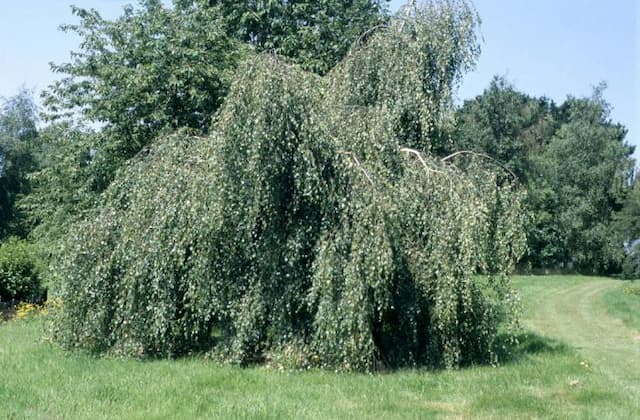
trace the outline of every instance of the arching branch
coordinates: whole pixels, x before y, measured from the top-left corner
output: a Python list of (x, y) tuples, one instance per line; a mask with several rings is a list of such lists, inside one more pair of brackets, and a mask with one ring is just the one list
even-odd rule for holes
[(445, 162), (458, 156), (465, 155), (471, 155), (480, 157), (491, 161), (495, 164), (500, 167), (507, 172), (517, 181), (519, 181), (518, 176), (510, 169), (504, 164), (490, 155), (484, 153), (467, 150), (461, 150), (463, 151), (458, 151), (451, 154), (441, 159), (442, 162)]
[(404, 147), (400, 148), (401, 153), (402, 152), (409, 153), (415, 155), (421, 164), (424, 166), (425, 170), (437, 173), (444, 174), (444, 172), (432, 168), (428, 166), (426, 162), (419, 151), (410, 148)]
[(356, 41), (355, 45), (357, 46), (362, 45), (367, 37), (373, 33), (380, 29), (387, 29), (388, 25), (384, 24), (380, 24), (372, 27), (367, 30), (360, 35)]

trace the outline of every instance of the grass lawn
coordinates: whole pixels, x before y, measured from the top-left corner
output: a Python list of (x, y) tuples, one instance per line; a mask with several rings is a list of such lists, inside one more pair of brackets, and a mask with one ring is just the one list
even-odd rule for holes
[(628, 326), (640, 332), (640, 281), (626, 281), (621, 283), (618, 287), (608, 290), (604, 295), (604, 304), (609, 314), (623, 321)]
[(314, 418), (423, 418), (427, 417), (534, 418), (633, 418), (640, 410), (640, 341), (635, 340), (640, 333), (632, 328), (640, 318), (638, 310), (624, 322), (612, 306), (634, 297), (623, 293), (623, 282), (599, 278), (559, 276), (515, 278), (515, 285), (522, 293), (524, 308), (523, 322), (527, 330), (512, 360), (496, 368), (487, 366), (444, 372), (406, 371), (377, 375), (339, 374), (328, 372), (282, 372), (259, 367), (246, 369), (224, 366), (200, 358), (153, 361), (121, 360), (66, 353), (43, 339), (45, 332), (40, 320), (0, 322), (0, 418)]

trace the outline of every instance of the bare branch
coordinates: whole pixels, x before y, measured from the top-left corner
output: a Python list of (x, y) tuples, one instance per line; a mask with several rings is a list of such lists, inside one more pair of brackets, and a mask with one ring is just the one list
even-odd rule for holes
[(444, 172), (429, 167), (419, 151), (418, 151), (414, 149), (404, 147), (399, 150), (402, 152), (414, 154), (422, 164), (426, 170), (437, 173), (444, 174)]

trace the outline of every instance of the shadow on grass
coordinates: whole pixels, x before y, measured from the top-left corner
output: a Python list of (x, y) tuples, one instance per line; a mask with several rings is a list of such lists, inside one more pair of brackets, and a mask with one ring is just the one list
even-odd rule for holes
[(0, 322), (3, 321), (8, 321), (12, 319), (15, 315), (16, 311), (15, 304), (12, 302), (9, 303), (5, 302), (0, 302)]
[(500, 364), (516, 363), (530, 355), (545, 354), (563, 354), (570, 350), (568, 345), (562, 342), (546, 337), (542, 336), (530, 331), (525, 331), (514, 336), (502, 335), (498, 337), (497, 349), (496, 352)]

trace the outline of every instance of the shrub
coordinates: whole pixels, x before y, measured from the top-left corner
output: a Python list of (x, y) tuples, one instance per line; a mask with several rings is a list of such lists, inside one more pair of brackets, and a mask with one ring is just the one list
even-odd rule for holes
[(32, 245), (14, 237), (9, 238), (0, 245), (0, 301), (36, 301), (42, 299), (44, 294), (40, 281), (41, 268)]
[(626, 255), (623, 261), (622, 266), (621, 274), (622, 278), (635, 280), (636, 279), (640, 279), (640, 244), (634, 243), (625, 248)]

